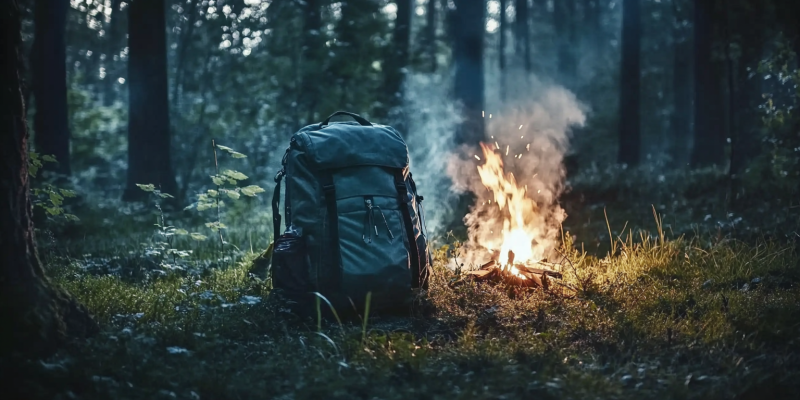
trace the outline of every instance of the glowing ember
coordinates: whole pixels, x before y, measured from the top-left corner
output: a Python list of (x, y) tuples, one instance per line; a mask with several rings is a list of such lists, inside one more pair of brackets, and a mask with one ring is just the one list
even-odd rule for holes
[(535, 253), (535, 245), (544, 233), (544, 228), (535, 223), (539, 208), (534, 200), (526, 196), (526, 186), (518, 186), (512, 173), (505, 174), (502, 157), (493, 151), (492, 147), (482, 143), (485, 163), (477, 167), (482, 184), (491, 191), (494, 199), (499, 208), (503, 213), (503, 222), (502, 237), (498, 246), (495, 238), (483, 238), (485, 248), (500, 248), (499, 261), (500, 265), (515, 275), (524, 278), (513, 265), (518, 263), (522, 264), (539, 262), (543, 255)]

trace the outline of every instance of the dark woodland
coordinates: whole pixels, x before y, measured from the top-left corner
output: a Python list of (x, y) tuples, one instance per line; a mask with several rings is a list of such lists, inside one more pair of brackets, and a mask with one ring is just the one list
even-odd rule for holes
[[(0, 229), (0, 375), (10, 399), (519, 399), (605, 398), (624, 399), (793, 399), (800, 390), (800, 4), (799, 0), (4, 0), (0, 6), (2, 103)], [(348, 130), (391, 125), (407, 148), (410, 177), (394, 175), (391, 209), (367, 192), (358, 214), (358, 247), (382, 240), (401, 247), (402, 265), (415, 274), (425, 259), (417, 242), (424, 237), (432, 264), (423, 285), (413, 285), (407, 301), (384, 313), (371, 293), (345, 307), (311, 289), (309, 314), (298, 313), (283, 296), (276, 259), (283, 239), (295, 233), (290, 215), (319, 215), (322, 240), (306, 228), (305, 247), (319, 239), (321, 252), (310, 255), (344, 271), (346, 221), (341, 181), (330, 172), (312, 190), (288, 180), (306, 173), (284, 165), (291, 149), (314, 149), (296, 131), (335, 126), (322, 121), (338, 110), (359, 114)], [(304, 191), (319, 202), (315, 213), (304, 214), (285, 199)], [(397, 146), (353, 152), (341, 158), (390, 159)]]

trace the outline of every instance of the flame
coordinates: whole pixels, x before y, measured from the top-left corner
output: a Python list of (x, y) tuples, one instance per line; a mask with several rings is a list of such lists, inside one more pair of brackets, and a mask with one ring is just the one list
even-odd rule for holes
[[(491, 192), (496, 204), (503, 213), (503, 227), (500, 245), (499, 264), (505, 268), (509, 263), (509, 251), (514, 253), (514, 264), (534, 263), (542, 260), (542, 255), (534, 252), (534, 245), (543, 233), (543, 228), (534, 223), (536, 215), (539, 211), (539, 207), (534, 200), (526, 196), (527, 187), (518, 185), (513, 173), (505, 173), (501, 155), (495, 153), (491, 146), (481, 143), (484, 156), (485, 163), (477, 167), (482, 184)], [(485, 248), (496, 248), (494, 238), (477, 238), (483, 242)], [(506, 269), (515, 275), (523, 278), (525, 277), (512, 264)]]

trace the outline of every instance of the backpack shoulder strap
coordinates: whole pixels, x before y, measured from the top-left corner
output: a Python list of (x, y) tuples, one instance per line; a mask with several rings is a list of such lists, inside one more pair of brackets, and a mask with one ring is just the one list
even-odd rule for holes
[(396, 169), (394, 176), (395, 186), (398, 193), (398, 200), (404, 223), (409, 244), (411, 268), (411, 275), (412, 279), (411, 284), (412, 289), (421, 287), (421, 277), (419, 251), (417, 244), (409, 208), (408, 199), (408, 191), (403, 169)]

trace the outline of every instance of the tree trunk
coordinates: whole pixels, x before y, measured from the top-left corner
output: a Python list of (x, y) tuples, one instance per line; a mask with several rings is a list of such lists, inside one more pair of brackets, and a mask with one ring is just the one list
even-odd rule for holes
[(640, 60), (640, 15), (639, 0), (623, 0), (622, 47), (620, 114), (620, 134), (618, 158), (619, 163), (633, 166), (639, 164), (640, 158), (641, 137), (640, 126), (640, 85), (641, 81)]
[(146, 199), (148, 194), (137, 187), (136, 184), (155, 184), (163, 193), (176, 194), (176, 182), (170, 159), (171, 150), (170, 135), (167, 66), (165, 6), (164, 0), (153, 0), (147, 1), (137, 0), (129, 4), (129, 54), (128, 83), (129, 93), (128, 162), (127, 187), (122, 200), (129, 201), (140, 201)]
[(561, 0), (554, 2), (554, 26), (556, 34), (557, 54), (557, 66), (564, 84), (568, 86), (573, 82), (576, 76), (576, 63), (572, 48), (575, 43), (575, 30), (573, 21), (575, 12), (575, 5), (574, 0)]
[(116, 89), (117, 82), (115, 78), (115, 64), (114, 56), (119, 53), (120, 47), (121, 28), (123, 16), (120, 8), (122, 0), (111, 0), (111, 12), (109, 22), (106, 27), (107, 42), (104, 62), (106, 71), (103, 88), (103, 102), (105, 106), (109, 106), (113, 104), (116, 99)]
[(602, 9), (600, 5), (600, 0), (584, 0), (584, 17), (585, 29), (584, 38), (588, 37), (587, 43), (591, 45), (590, 51), (598, 54), (605, 41), (602, 26)]
[(527, 0), (515, 0), (515, 10), (516, 14), (515, 19), (515, 50), (521, 62), (520, 64), (528, 74), (532, 69), (530, 51), (529, 22), (530, 18), (528, 2)]
[[(766, 5), (757, 1), (749, 10), (746, 20), (732, 21), (735, 10), (727, 9), (725, 14), (726, 58), (729, 81), (730, 127), (730, 135), (731, 141), (729, 174), (732, 206), (738, 207), (737, 198), (743, 190), (742, 176), (750, 162), (759, 154), (761, 129), (763, 125), (762, 116), (759, 108), (763, 101), (762, 93), (764, 80), (749, 75), (757, 70), (764, 57), (765, 37), (763, 26), (769, 24), (766, 17)], [(736, 36), (741, 39), (737, 43), (741, 53), (737, 61), (732, 53), (730, 45)], [(737, 33), (732, 31), (737, 28)]]
[(456, 143), (477, 146), (485, 136), (484, 120), (482, 116), (484, 105), (483, 42), (484, 41), (485, 5), (483, 1), (467, 0), (455, 0), (456, 8), (454, 26), (455, 40), (453, 56), (455, 65), (455, 98), (460, 101), (463, 108), (463, 120), (456, 134)]
[(54, 287), (46, 277), (37, 255), (31, 213), (28, 176), (28, 136), (22, 90), (22, 71), (21, 40), (19, 11), (16, 0), (3, 1), (0, 10), (0, 26), (4, 34), (0, 49), (3, 70), (0, 74), (0, 94), (3, 106), (0, 134), (0, 156), (4, 161), (0, 166), (0, 177), (5, 193), (0, 198), (0, 291), (0, 316), (3, 322), (0, 332), (0, 359), (15, 353), (38, 356), (50, 354), (66, 337), (89, 333), (97, 328), (86, 309), (79, 305), (65, 292)]
[(412, 4), (411, 0), (396, 0), (397, 10), (393, 34), (393, 44), (389, 48), (391, 52), (385, 67), (386, 74), (385, 77), (385, 82), (387, 101), (389, 108), (396, 107), (402, 103), (402, 87), (405, 71), (409, 61), (410, 31), (412, 8)]
[(198, 14), (196, 9), (200, 0), (191, 0), (186, 10), (186, 14), (188, 14), (187, 20), (182, 29), (177, 53), (173, 87), (172, 104), (173, 110), (180, 110), (181, 102), (180, 103), (181, 89), (184, 82), (184, 66), (186, 59), (186, 54), (190, 44), (192, 42), (195, 24)]
[(68, 124), (66, 60), (66, 48), (64, 39), (68, 2), (59, 0), (37, 0), (35, 6), (35, 35), (31, 56), (33, 92), (36, 109), (34, 120), (35, 143), (36, 151), (43, 155), (53, 155), (57, 158), (58, 164), (46, 164), (45, 168), (67, 175), (71, 174), (70, 161), (70, 134)]
[(430, 72), (436, 72), (438, 67), (437, 56), (436, 24), (436, 8), (437, 0), (428, 0), (426, 8), (426, 23), (425, 30), (426, 50), (430, 65)]
[(506, 12), (506, 7), (507, 5), (506, 0), (500, 0), (499, 3), (500, 7), (499, 26), (499, 47), (498, 51), (499, 61), (500, 85), (500, 97), (501, 101), (506, 101), (506, 78), (505, 74), (506, 64), (506, 59), (505, 55), (506, 47), (506, 32), (505, 30), (507, 25)]
[(301, 64), (301, 89), (300, 101), (301, 106), (307, 113), (307, 121), (316, 120), (316, 112), (322, 79), (322, 72), (316, 66), (321, 52), (324, 45), (324, 41), (321, 30), (322, 30), (321, 7), (320, 0), (306, 0), (304, 8), (304, 17), (302, 41)]
[(691, 159), (692, 166), (698, 167), (712, 165), (721, 165), (724, 160), (725, 121), (722, 94), (722, 84), (718, 64), (712, 61), (713, 20), (714, 0), (695, 0), (694, 44), (695, 108), (694, 144)]
[(673, 77), (673, 110), (670, 125), (671, 134), (670, 149), (670, 155), (674, 166), (685, 166), (689, 161), (691, 130), (692, 95), (691, 88), (691, 42), (682, 23), (686, 20), (680, 15), (681, 11), (676, 6), (675, 11), (675, 23), (673, 29), (674, 52)]

